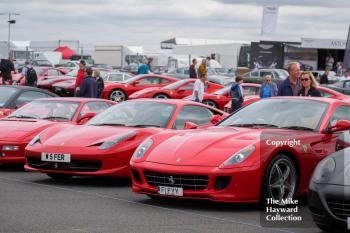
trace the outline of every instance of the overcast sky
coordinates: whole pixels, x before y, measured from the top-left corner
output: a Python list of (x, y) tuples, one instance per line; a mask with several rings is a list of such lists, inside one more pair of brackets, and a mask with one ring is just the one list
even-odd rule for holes
[[(65, 39), (80, 40), (83, 44), (95, 45), (112, 44), (141, 45), (148, 49), (160, 48), (160, 41), (174, 37), (204, 38), (255, 41), (262, 39), (300, 41), (300, 37), (325, 38), (346, 39), (350, 20), (350, 0), (344, 0), (278, 0), (263, 0), (259, 1), (241, 0), (108, 0), (40, 0), (36, 1), (20, 0), (0, 0), (0, 8), (2, 12), (16, 12), (22, 14), (16, 17), (17, 23), (12, 27), (11, 40), (52, 40)], [(280, 6), (276, 34), (266, 37), (260, 36), (263, 5), (276, 5)], [(7, 16), (0, 16), (0, 40), (7, 40)]]

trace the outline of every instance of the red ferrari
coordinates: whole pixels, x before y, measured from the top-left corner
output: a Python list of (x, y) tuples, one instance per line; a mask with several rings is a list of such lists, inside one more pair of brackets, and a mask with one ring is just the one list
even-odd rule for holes
[(122, 102), (100, 114), (92, 119), (84, 125), (78, 126), (61, 125), (52, 127), (44, 131), (26, 147), (26, 154), (27, 162), (25, 166), (26, 170), (38, 171), (46, 173), (53, 178), (68, 178), (72, 176), (97, 176), (130, 177), (130, 172), (129, 165), (131, 156), (140, 143), (150, 136), (168, 129), (173, 132), (176, 129), (193, 128), (195, 124), (203, 126), (209, 126), (227, 116), (224, 112), (199, 103), (189, 101), (177, 100), (169, 100), (140, 99)]
[[(67, 70), (61, 68), (45, 67), (33, 67), (35, 70), (37, 75), (38, 81), (39, 84), (40, 82), (40, 81), (50, 76), (64, 76), (67, 72)], [(12, 78), (14, 82), (15, 82), (21, 78), (22, 74), (20, 73), (15, 73), (17, 74), (12, 74)], [(22, 85), (26, 84), (25, 83), (25, 79), (23, 78), (20, 83)]]
[(71, 81), (75, 82), (78, 70), (76, 69), (74, 69), (64, 75), (59, 75), (47, 76), (41, 79), (38, 79), (37, 86), (37, 87), (48, 90), (53, 91), (53, 86), (56, 82), (57, 83), (65, 81)]
[[(215, 92), (211, 93), (206, 93), (204, 94), (203, 103), (216, 108), (223, 110), (225, 105), (231, 100), (230, 91), (231, 86), (227, 86)], [(252, 83), (243, 83), (242, 85), (245, 96), (255, 95), (259, 94), (260, 89), (261, 85), (260, 84)], [(184, 99), (188, 99), (191, 97), (189, 96)]]
[[(350, 96), (342, 94), (342, 93), (335, 91), (331, 89), (319, 86), (319, 87), (316, 88), (321, 92), (321, 96), (324, 97), (341, 100), (350, 101)], [(242, 106), (245, 106), (257, 101), (260, 100), (260, 96), (258, 95), (251, 95), (245, 97)], [(231, 99), (224, 107), (224, 111), (230, 113), (231, 113)]]
[(43, 130), (53, 125), (65, 123), (72, 124), (81, 124), (85, 122), (96, 114), (106, 109), (115, 103), (114, 102), (98, 99), (70, 98), (45, 98), (31, 102), (14, 112), (6, 118), (0, 119), (0, 163), (25, 163), (24, 151), (25, 147), (32, 139), (35, 141), (39, 133)]
[[(148, 88), (135, 92), (129, 96), (129, 99), (146, 98), (156, 98), (169, 99), (167, 98), (174, 99), (181, 99), (187, 96), (192, 94), (193, 90), (193, 86), (196, 80), (197, 79), (184, 79), (186, 80), (181, 80), (163, 87), (158, 87)], [(205, 91), (208, 93), (211, 93), (220, 89), (224, 87), (223, 86), (218, 84), (212, 83), (208, 83)]]
[(137, 91), (147, 88), (154, 87), (162, 87), (178, 81), (178, 80), (167, 76), (151, 74), (144, 75), (138, 75), (125, 81), (118, 83), (108, 83), (106, 84), (102, 94), (102, 98), (107, 99), (114, 100), (112, 101), (120, 102), (128, 99), (130, 95)]
[(225, 202), (255, 202), (264, 201), (268, 198), (279, 201), (299, 195), (306, 194), (311, 176), (315, 167), (319, 161), (336, 150), (336, 140), (339, 135), (336, 132), (350, 129), (350, 102), (326, 98), (294, 97), (281, 97), (261, 100), (239, 110), (213, 127), (205, 129), (185, 131), (166, 131), (147, 138), (135, 151), (131, 160), (132, 180), (132, 188), (134, 192), (152, 196), (200, 199)]

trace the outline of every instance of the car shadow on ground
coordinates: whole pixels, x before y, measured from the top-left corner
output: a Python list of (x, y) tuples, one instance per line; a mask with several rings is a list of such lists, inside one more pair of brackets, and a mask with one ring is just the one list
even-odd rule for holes
[(24, 165), (22, 164), (0, 164), (0, 172), (24, 172)]
[[(258, 203), (231, 203), (215, 202), (208, 200), (198, 200), (186, 199), (166, 198), (156, 197), (150, 198), (145, 197), (147, 198), (137, 201), (144, 204), (159, 206), (166, 208), (178, 209), (185, 210), (201, 210), (217, 212), (230, 212), (234, 211), (241, 212), (248, 212), (265, 211), (265, 207)], [(303, 208), (307, 208), (307, 197), (301, 197), (298, 199), (300, 204), (299, 206)]]
[(128, 178), (121, 178), (99, 177), (75, 177), (68, 179), (61, 179), (63, 180), (56, 179), (52, 179), (48, 177), (44, 174), (43, 175), (42, 173), (43, 177), (42, 179), (38, 179), (34, 181), (35, 183), (49, 185), (58, 185), (66, 187), (102, 187), (106, 188), (111, 187), (109, 188), (122, 187), (126, 187), (131, 186), (131, 180)]

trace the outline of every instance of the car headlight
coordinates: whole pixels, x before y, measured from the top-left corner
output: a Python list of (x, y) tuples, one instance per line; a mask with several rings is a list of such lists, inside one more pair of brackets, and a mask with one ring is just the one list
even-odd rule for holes
[(28, 144), (30, 146), (32, 146), (37, 143), (41, 143), (41, 139), (40, 141), (41, 137), (41, 134), (39, 134), (35, 136)]
[(334, 172), (336, 167), (336, 163), (334, 159), (335, 158), (329, 157), (327, 158), (322, 160), (317, 166), (313, 174), (312, 180), (316, 182), (323, 182), (329, 179)]
[(18, 151), (19, 150), (19, 146), (13, 145), (3, 145), (2, 148), (3, 151)]
[(99, 149), (101, 150), (105, 150), (110, 148), (121, 142), (122, 142), (136, 135), (137, 133), (138, 132), (135, 131), (131, 132), (121, 136), (119, 136), (111, 140), (103, 142), (100, 146)]
[(137, 159), (142, 158), (153, 144), (153, 140), (149, 138), (150, 139), (148, 139), (138, 146), (138, 147), (135, 151), (133, 155), (133, 158)]
[(224, 162), (224, 165), (232, 165), (237, 164), (242, 162), (254, 152), (256, 148), (254, 145), (250, 145), (237, 152)]

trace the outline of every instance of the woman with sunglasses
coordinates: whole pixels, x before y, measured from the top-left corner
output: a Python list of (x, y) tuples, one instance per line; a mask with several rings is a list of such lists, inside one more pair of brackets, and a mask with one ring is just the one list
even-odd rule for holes
[(301, 75), (300, 79), (302, 86), (301, 90), (298, 92), (298, 96), (308, 96), (317, 97), (321, 97), (321, 93), (320, 92), (317, 88), (318, 84), (313, 75), (311, 72), (302, 72)]

